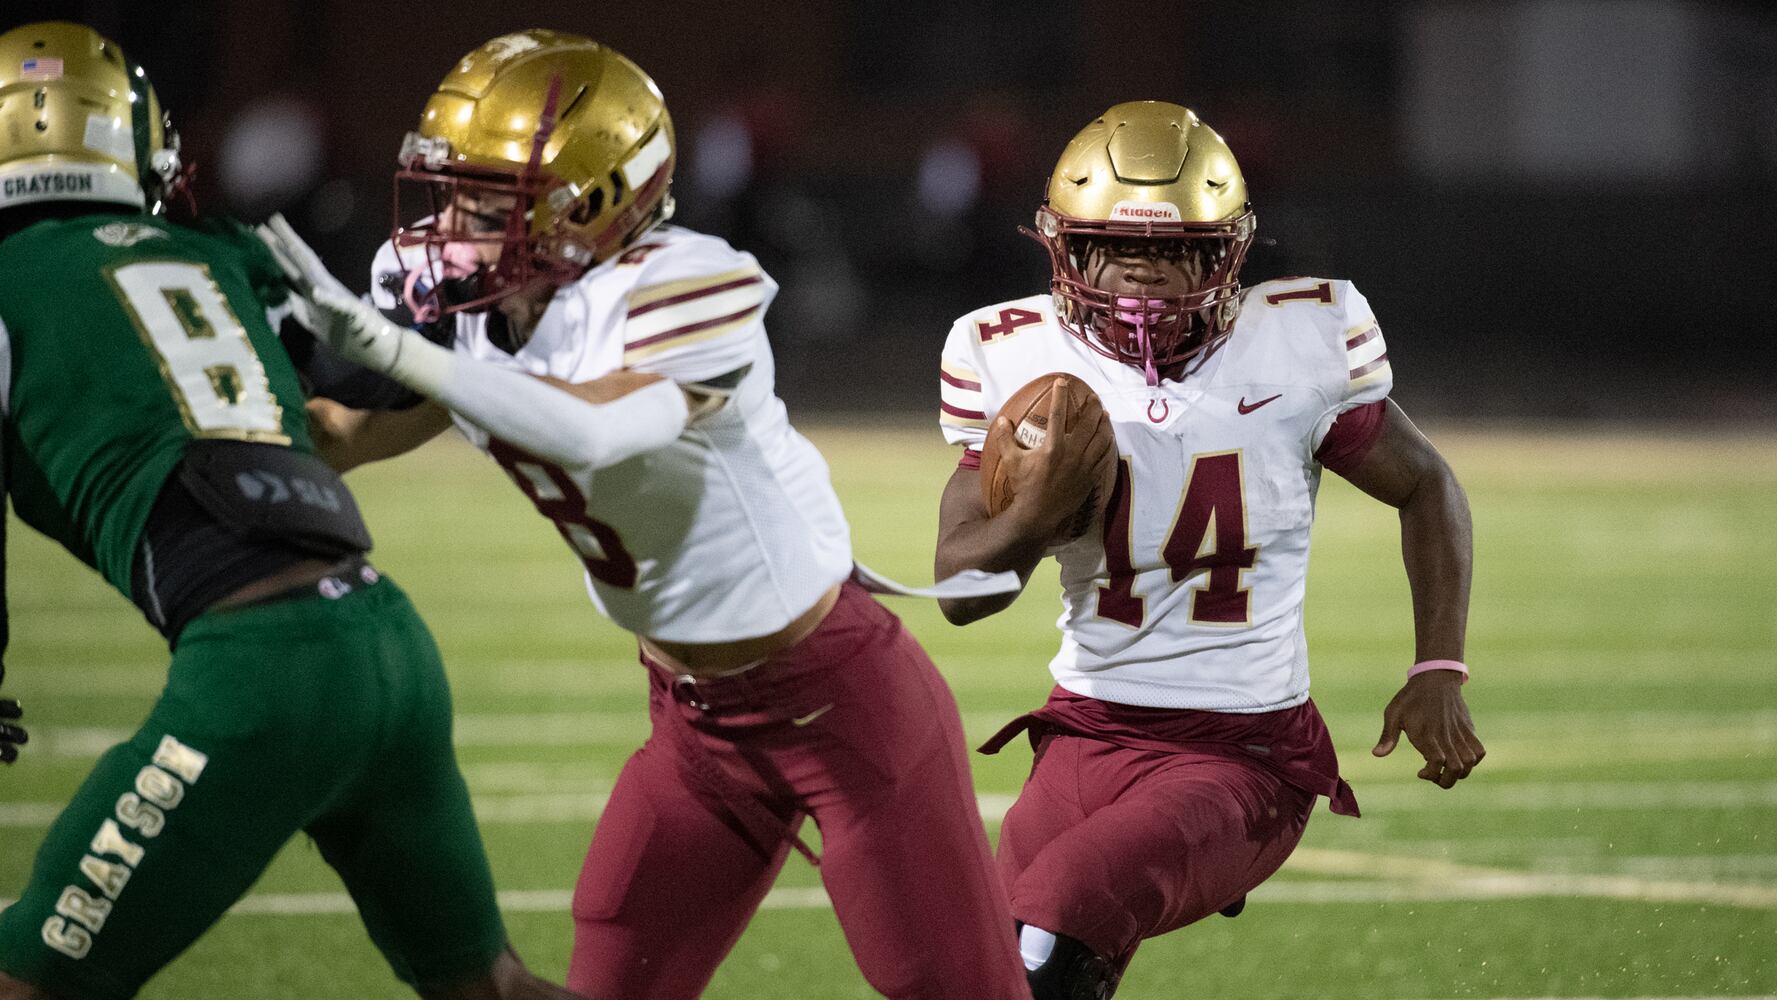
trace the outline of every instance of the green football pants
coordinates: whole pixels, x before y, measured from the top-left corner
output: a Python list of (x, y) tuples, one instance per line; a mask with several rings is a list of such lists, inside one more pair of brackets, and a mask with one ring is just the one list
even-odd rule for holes
[(22, 897), (0, 915), (0, 970), (63, 997), (129, 998), (242, 897), (292, 835), (306, 830), (345, 883), (371, 937), (401, 979), (416, 986), (447, 982), (489, 969), (506, 944), (490, 872), (452, 746), (450, 694), (439, 654), (426, 627), (402, 591), (367, 568), (351, 587), (207, 614), (185, 628), (170, 666), (165, 690), (135, 737), (105, 753), (45, 839)]

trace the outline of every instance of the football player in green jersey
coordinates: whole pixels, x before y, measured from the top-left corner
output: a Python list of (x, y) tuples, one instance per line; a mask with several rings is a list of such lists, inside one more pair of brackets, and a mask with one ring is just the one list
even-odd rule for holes
[[(274, 335), (269, 311), (288, 297), (277, 264), (243, 228), (172, 226), (157, 211), (180, 184), (178, 145), (141, 70), (100, 34), (76, 24), (46, 22), (0, 34), (0, 470), (18, 517), (63, 545), (137, 605), (173, 648), (165, 690), (134, 738), (107, 751), (48, 833), (19, 899), (0, 914), (0, 1000), (130, 997), (239, 899), (293, 834), (307, 831), (349, 888), (371, 937), (400, 977), (427, 998), (575, 997), (527, 973), (507, 945), (488, 866), (452, 746), (450, 694), (435, 645), (404, 594), (363, 560), (371, 541), (346, 486), (312, 454), (297, 377)], [(10, 760), (24, 738), (10, 702), (0, 712), (0, 748)]]

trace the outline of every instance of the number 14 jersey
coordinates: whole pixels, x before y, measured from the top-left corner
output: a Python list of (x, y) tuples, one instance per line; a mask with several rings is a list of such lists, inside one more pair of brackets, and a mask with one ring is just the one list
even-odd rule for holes
[(1150, 387), (1141, 371), (1095, 352), (1060, 326), (1047, 294), (998, 304), (966, 315), (954, 324), (942, 355), (940, 424), (948, 441), (977, 453), (1001, 404), (1030, 380), (1054, 371), (1074, 374), (1095, 389), (1112, 421), (1119, 458), (1117, 482), (1100, 527), (1056, 551), (1063, 591), (1062, 644), (1050, 668), (1061, 687), (1088, 697), (1139, 706), (1249, 713), (1291, 708), (1309, 697), (1303, 610), (1311, 526), (1323, 457), (1361, 453), (1379, 428), (1380, 406), (1392, 386), (1383, 338), (1366, 300), (1346, 281), (1294, 277), (1247, 289), (1230, 337), (1196, 372)]

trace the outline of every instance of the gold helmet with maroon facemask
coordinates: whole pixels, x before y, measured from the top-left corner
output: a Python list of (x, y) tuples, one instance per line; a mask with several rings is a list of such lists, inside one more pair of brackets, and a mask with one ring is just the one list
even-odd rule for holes
[[(1239, 272), (1257, 226), (1242, 174), (1227, 144), (1188, 108), (1164, 102), (1147, 101), (1116, 104), (1074, 137), (1058, 161), (1032, 235), (1049, 250), (1056, 307), (1062, 326), (1100, 353), (1144, 370), (1152, 384), (1161, 372), (1175, 372), (1194, 359), (1200, 364), (1229, 334), (1240, 305)], [(1179, 259), (1197, 253), (1203, 278), (1191, 293), (1169, 297), (1134, 296), (1095, 288), (1083, 273), (1093, 245), (1115, 245), (1141, 240), (1150, 255)]]
[[(425, 248), (428, 301), (415, 301), (416, 281), (407, 281), (407, 298), (416, 313), (480, 308), (538, 282), (565, 284), (611, 256), (672, 213), (670, 183), (677, 156), (673, 128), (660, 91), (646, 73), (616, 51), (582, 36), (546, 30), (527, 30), (495, 38), (460, 59), (429, 100), (417, 131), (409, 133), (402, 147), (396, 187), (396, 246)], [(499, 246), (498, 261), (477, 273), (478, 287), (440, 303), (436, 289), (445, 281), (476, 270), (476, 244)], [(426, 193), (421, 220), (402, 219), (404, 192), (416, 184)], [(491, 203), (501, 206), (491, 227), (472, 226), (475, 214), (461, 208)]]

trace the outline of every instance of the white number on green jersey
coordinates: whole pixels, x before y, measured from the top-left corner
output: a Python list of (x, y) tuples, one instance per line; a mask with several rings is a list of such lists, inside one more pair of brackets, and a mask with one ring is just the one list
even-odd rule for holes
[(154, 354), (188, 428), (197, 436), (240, 439), (289, 444), (282, 427), (282, 411), (248, 336), (205, 266), (179, 262), (157, 261), (124, 265), (109, 273), (144, 340)]

